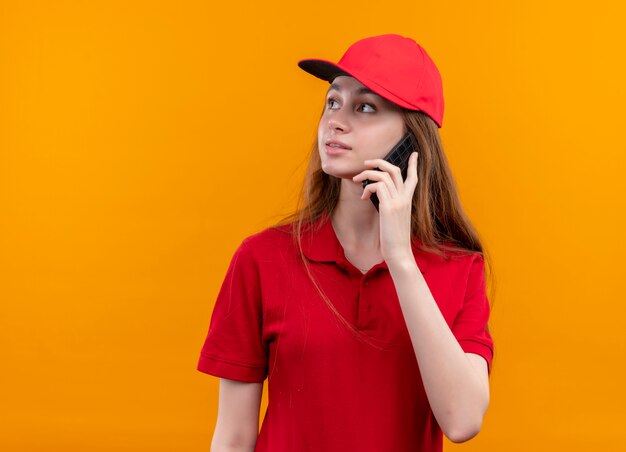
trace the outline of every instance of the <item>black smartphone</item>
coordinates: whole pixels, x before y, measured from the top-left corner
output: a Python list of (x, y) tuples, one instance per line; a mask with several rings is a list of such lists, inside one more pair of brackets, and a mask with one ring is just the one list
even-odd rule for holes
[[(383, 159), (399, 167), (401, 171), (403, 181), (406, 181), (408, 166), (408, 160), (412, 152), (414, 152), (417, 148), (417, 143), (413, 134), (409, 130), (401, 139), (389, 152)], [(376, 193), (372, 193), (370, 199), (378, 212), (379, 209), (379, 200)], [(362, 186), (364, 187), (374, 182), (367, 179), (362, 182)], [(375, 170), (382, 171), (378, 168), (374, 168)]]

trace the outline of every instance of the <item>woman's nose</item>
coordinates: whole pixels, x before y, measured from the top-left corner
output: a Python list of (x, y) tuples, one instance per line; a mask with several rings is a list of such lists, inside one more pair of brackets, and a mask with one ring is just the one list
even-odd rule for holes
[(345, 116), (342, 110), (336, 110), (333, 114), (328, 121), (328, 125), (331, 130), (340, 130), (344, 132), (349, 129), (349, 122)]

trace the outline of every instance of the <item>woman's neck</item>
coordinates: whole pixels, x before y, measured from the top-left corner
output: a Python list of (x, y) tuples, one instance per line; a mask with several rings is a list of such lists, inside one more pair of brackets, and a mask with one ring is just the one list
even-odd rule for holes
[(338, 202), (331, 216), (333, 227), (338, 238), (344, 249), (359, 250), (371, 250), (376, 253), (380, 251), (380, 235), (379, 214), (370, 199), (360, 199), (364, 189), (360, 183), (355, 183), (347, 179), (341, 179), (341, 189)]

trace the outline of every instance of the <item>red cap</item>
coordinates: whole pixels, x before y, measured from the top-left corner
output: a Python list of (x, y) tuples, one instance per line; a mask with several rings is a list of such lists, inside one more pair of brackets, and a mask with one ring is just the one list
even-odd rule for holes
[(321, 59), (304, 59), (297, 62), (300, 68), (318, 78), (331, 82), (338, 75), (350, 75), (382, 97), (406, 109), (422, 111), (434, 120), (441, 129), (443, 117), (444, 102), (441, 76), (435, 64), (423, 48), (412, 39), (395, 34), (386, 34), (362, 39), (352, 44), (337, 63)]

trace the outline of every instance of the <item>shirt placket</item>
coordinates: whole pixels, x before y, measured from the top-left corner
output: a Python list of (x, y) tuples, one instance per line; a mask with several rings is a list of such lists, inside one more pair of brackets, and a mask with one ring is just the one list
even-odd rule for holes
[(372, 304), (371, 289), (369, 288), (372, 276), (369, 271), (368, 273), (362, 275), (359, 281), (358, 309), (357, 328), (361, 330), (372, 330), (376, 328), (376, 319), (372, 314)]
[(372, 281), (379, 268), (386, 266), (384, 262), (377, 264), (371, 268), (364, 274), (348, 261), (345, 256), (338, 256), (337, 265), (346, 270), (349, 276), (355, 283), (358, 282), (358, 291), (356, 299), (357, 306), (356, 307), (357, 316), (356, 321), (356, 328), (360, 330), (373, 330), (377, 328), (378, 319), (373, 308), (373, 292), (371, 287)]

